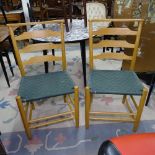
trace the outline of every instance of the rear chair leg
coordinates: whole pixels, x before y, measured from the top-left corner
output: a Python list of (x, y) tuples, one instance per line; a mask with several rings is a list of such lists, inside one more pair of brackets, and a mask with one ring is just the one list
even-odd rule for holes
[(133, 131), (136, 132), (138, 128), (140, 120), (144, 105), (145, 105), (145, 102), (148, 92), (146, 88), (144, 88), (143, 91), (140, 101), (140, 102), (139, 106), (137, 110), (137, 114), (135, 120), (133, 128)]
[(67, 103), (67, 95), (64, 95), (64, 103)]
[(76, 126), (78, 129), (79, 125), (79, 89), (76, 85), (74, 88), (74, 99), (75, 113), (75, 120)]
[(89, 112), (91, 109), (91, 105), (93, 101), (93, 95), (94, 94), (90, 93), (90, 101)]
[(32, 110), (35, 110), (35, 107), (34, 102), (31, 102), (32, 106)]
[(90, 91), (89, 87), (86, 87), (85, 90), (85, 127), (88, 128), (89, 128), (89, 119), (90, 105), (90, 97), (91, 99), (90, 95)]
[(26, 134), (28, 138), (28, 139), (32, 139), (32, 137), (28, 122), (26, 116), (26, 114), (24, 110), (24, 105), (23, 107), (22, 101), (19, 95), (18, 97), (17, 95), (16, 99), (19, 110), (22, 120), (25, 130)]
[(122, 103), (124, 104), (126, 100), (127, 96), (128, 95), (123, 95)]

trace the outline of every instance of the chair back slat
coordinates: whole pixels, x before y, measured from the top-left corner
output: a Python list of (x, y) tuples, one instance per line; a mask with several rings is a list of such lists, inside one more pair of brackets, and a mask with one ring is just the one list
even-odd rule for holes
[(44, 50), (57, 49), (61, 49), (61, 44), (46, 43), (38, 43), (36, 44), (32, 44), (28, 45), (21, 49), (19, 49), (19, 52), (22, 53), (36, 52)]
[[(134, 70), (134, 68), (138, 51), (139, 44), (142, 27), (144, 20), (142, 19), (98, 19), (92, 19), (94, 20), (89, 20), (89, 53), (90, 69), (93, 69), (94, 61), (96, 59), (108, 59), (125, 60), (129, 60), (131, 61), (130, 66), (130, 70)], [(112, 47), (116, 48), (117, 47), (125, 49), (130, 49), (132, 50), (132, 54), (131, 55), (127, 55), (121, 52), (122, 53), (104, 53), (95, 55), (94, 53), (94, 49), (98, 48), (102, 48), (104, 47)], [(94, 29), (93, 24), (99, 23), (100, 22), (117, 22), (122, 23), (122, 26), (120, 27), (109, 27), (107, 28), (103, 27), (99, 27), (98, 30)], [(120, 35), (120, 39), (118, 40), (112, 39), (106, 40), (94, 41), (93, 38), (95, 36), (103, 36), (105, 35), (115, 35), (119, 37)], [(133, 42), (131, 43), (128, 42), (128, 37), (130, 36), (135, 38)], [(131, 28), (129, 28), (126, 26), (125, 25), (126, 22), (132, 23), (133, 24), (129, 24)], [(133, 26), (136, 25), (137, 25), (137, 27)]]
[[(17, 60), (20, 71), (22, 76), (25, 76), (26, 72), (25, 71), (25, 66), (28, 65), (32, 65), (36, 63), (39, 63), (51, 61), (62, 61), (62, 69), (65, 70), (66, 68), (66, 57), (64, 39), (64, 21), (62, 20), (57, 20), (53, 21), (37, 22), (24, 23), (8, 24), (8, 26), (10, 31), (11, 37), (13, 44)], [(58, 25), (58, 29), (59, 30), (55, 31), (48, 29), (29, 31), (24, 32), (18, 35), (15, 35), (13, 29), (18, 26), (18, 27), (22, 26), (20, 27), (30, 26), (39, 25), (42, 24), (46, 26), (46, 24), (53, 24)], [(51, 50), (53, 49), (60, 49), (62, 52), (60, 56), (43, 55), (41, 51), (46, 51)], [(49, 37), (52, 38), (52, 37), (56, 37), (60, 38), (60, 43), (56, 43), (56, 44), (49, 42), (42, 42), (38, 39), (37, 38), (45, 39)], [(25, 61), (26, 60), (22, 60), (21, 53), (25, 54), (23, 53), (38, 52), (36, 51), (40, 52), (41, 56), (34, 56), (33, 54), (27, 57), (30, 57)], [(23, 44), (25, 45), (21, 46), (21, 42), (25, 43)], [(35, 39), (37, 39), (37, 40), (36, 42)]]
[(37, 38), (47, 38), (51, 36), (61, 36), (61, 32), (54, 31), (50, 30), (39, 30), (37, 31), (25, 32), (20, 35), (15, 37), (15, 40), (19, 41), (20, 40), (32, 39)]
[(132, 56), (129, 56), (123, 53), (101, 53), (103, 54), (96, 55), (95, 54), (93, 58), (96, 59), (109, 59), (120, 60), (124, 59), (122, 60), (132, 60)]
[(129, 28), (101, 28), (101, 29), (94, 31), (93, 30), (93, 35), (99, 35), (97, 36), (108, 35), (136, 35), (137, 33), (137, 31), (130, 30)]
[(51, 61), (61, 61), (62, 59), (63, 58), (59, 56), (45, 55), (43, 56), (38, 56), (32, 57), (29, 59), (25, 61), (23, 61), (23, 65), (26, 66), (26, 65), (30, 65), (38, 63), (46, 62)]
[(108, 47), (115, 47), (130, 48), (134, 48), (135, 45), (127, 42), (128, 41), (120, 40), (103, 40), (97, 43), (93, 44), (93, 48), (97, 48)]

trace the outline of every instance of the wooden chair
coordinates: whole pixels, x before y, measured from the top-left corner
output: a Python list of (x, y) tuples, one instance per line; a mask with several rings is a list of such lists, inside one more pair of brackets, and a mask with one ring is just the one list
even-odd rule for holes
[[(64, 25), (62, 20), (55, 20), (57, 21), (39, 22), (24, 23), (14, 24), (8, 24), (8, 25), (13, 43), (19, 66), (20, 71), (22, 76), (18, 93), (18, 95), (16, 98), (17, 103), (21, 116), (24, 127), (28, 138), (31, 139), (31, 129), (38, 128), (44, 126), (69, 120), (75, 119), (75, 123), (77, 128), (79, 125), (79, 114), (78, 87), (74, 85), (74, 83), (66, 71), (66, 57), (65, 53), (64, 34)], [(34, 105), (34, 101), (51, 97), (55, 97), (58, 96), (64, 96), (64, 100), (69, 106), (69, 111), (63, 112), (64, 113), (55, 114), (48, 116), (37, 118), (32, 118), (32, 112), (35, 108)], [(27, 76), (25, 70), (25, 66), (32, 65), (38, 63), (47, 62), (50, 61), (62, 61), (62, 71), (59, 71), (45, 74), (45, 73), (39, 75)], [(29, 32), (24, 32), (17, 36), (14, 35), (12, 27), (17, 26), (27, 26), (34, 25), (36, 24), (58, 24), (60, 27), (60, 31), (45, 30), (41, 30)], [(34, 38), (45, 38), (49, 37), (61, 37), (61, 44), (45, 43), (38, 43), (34, 44), (33, 42), (19, 49), (17, 45), (18, 41), (28, 40)], [(42, 56), (33, 56), (24, 62), (19, 54), (23, 53), (36, 52), (41, 50), (50, 50), (53, 49), (62, 49), (62, 55), (60, 56), (46, 55)], [(72, 99), (71, 94), (74, 94), (74, 99)], [(26, 103), (24, 107), (24, 103)], [(29, 110), (29, 115), (28, 113)]]
[[(142, 84), (134, 72), (134, 68), (136, 60), (138, 49), (140, 36), (142, 28), (143, 20), (139, 19), (106, 19), (104, 20), (93, 20), (89, 21), (89, 50), (90, 72), (88, 85), (85, 89), (85, 95), (86, 99), (85, 108), (85, 114), (86, 128), (90, 127), (89, 126), (89, 120), (98, 120), (126, 122), (131, 122), (134, 124), (133, 131), (137, 130), (139, 124), (145, 101), (147, 94), (147, 90)], [(130, 112), (111, 112), (91, 111), (91, 103), (93, 94), (110, 94), (123, 95), (122, 103), (127, 106)], [(124, 70), (94, 70), (93, 68), (94, 64), (93, 64), (96, 59), (110, 59), (123, 60), (127, 60), (131, 62), (130, 69), (126, 71)], [(117, 28), (119, 27), (111, 28), (101, 28), (96, 31), (92, 29), (92, 24), (96, 22), (122, 22), (124, 23), (129, 22), (132, 24), (137, 21), (139, 25), (138, 28), (133, 30), (129, 28)], [(133, 50), (131, 56), (127, 55), (124, 53), (103, 53), (95, 55), (93, 51), (96, 48), (102, 48), (105, 47), (121, 47), (126, 49), (128, 48)], [(93, 43), (93, 36), (112, 35), (119, 35), (124, 36), (124, 40), (103, 40), (97, 43)], [(125, 39), (129, 36), (135, 37), (135, 43), (130, 43)], [(135, 100), (134, 96), (141, 96), (139, 104)], [(133, 105), (131, 106), (128, 100), (129, 96), (133, 102)]]

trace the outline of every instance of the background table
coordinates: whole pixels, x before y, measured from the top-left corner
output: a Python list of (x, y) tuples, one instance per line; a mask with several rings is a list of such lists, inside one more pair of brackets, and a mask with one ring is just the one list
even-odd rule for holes
[[(84, 25), (84, 21), (82, 20), (75, 19), (71, 22), (73, 23), (69, 25), (70, 31), (65, 33), (64, 37), (65, 43), (74, 43), (79, 42), (80, 44), (81, 51), (81, 55), (83, 71), (84, 82), (84, 86), (86, 86), (86, 50), (85, 39), (86, 41), (89, 37), (88, 30)], [(41, 25), (36, 25), (29, 30), (32, 31), (46, 29), (51, 29), (55, 31), (59, 31), (60, 27), (59, 28), (58, 24), (48, 24), (44, 26), (40, 24)], [(59, 37), (51, 37), (47, 38), (36, 38), (35, 41), (42, 42), (48, 42), (59, 43), (61, 41)], [(47, 73), (48, 71), (47, 64), (45, 70)], [(46, 54), (46, 51), (44, 51), (44, 54)]]

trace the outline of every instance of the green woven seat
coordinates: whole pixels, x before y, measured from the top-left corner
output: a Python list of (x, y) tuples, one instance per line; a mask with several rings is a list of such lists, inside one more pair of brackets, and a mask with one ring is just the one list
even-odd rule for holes
[(46, 98), (50, 97), (59, 96), (67, 94), (70, 94), (74, 92), (74, 84), (72, 80), (67, 73), (68, 72), (61, 71), (60, 72), (56, 72), (45, 74), (30, 76), (26, 76), (21, 79), (20, 86), (18, 94), (22, 99), (24, 101), (32, 101)]
[(143, 86), (142, 84), (135, 73), (131, 71), (122, 71), (104, 70), (94, 70), (90, 73), (89, 84), (90, 90), (92, 93), (99, 94), (112, 94), (129, 95), (141, 95), (143, 90)]

